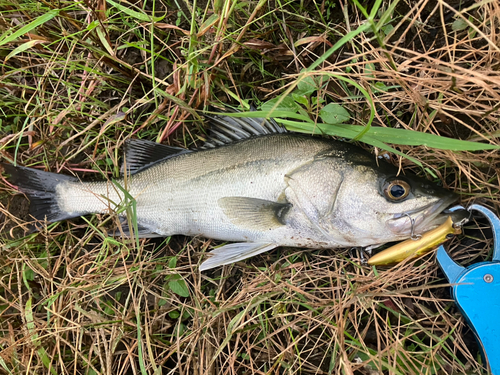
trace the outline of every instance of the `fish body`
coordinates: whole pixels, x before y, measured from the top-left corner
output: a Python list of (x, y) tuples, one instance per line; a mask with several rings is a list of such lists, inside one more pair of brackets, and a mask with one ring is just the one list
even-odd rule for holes
[[(378, 163), (372, 155), (353, 145), (323, 138), (289, 133), (277, 133), (244, 138), (219, 147), (191, 152), (142, 141), (133, 141), (124, 159), (132, 173), (115, 182), (82, 182), (76, 178), (19, 167), (5, 166), (13, 181), (31, 200), (33, 217), (42, 220), (55, 221), (95, 213), (106, 213), (117, 209), (126, 199), (124, 189), (135, 200), (136, 218), (141, 236), (167, 236), (178, 234), (203, 237), (236, 242), (214, 250), (211, 258), (201, 265), (202, 270), (244, 259), (279, 246), (314, 248), (333, 248), (353, 246), (371, 246), (408, 238), (412, 232), (424, 232), (441, 224), (440, 212), (457, 198), (454, 194), (431, 183), (413, 176), (397, 176), (397, 169), (385, 162)], [(148, 154), (157, 152), (156, 160)]]

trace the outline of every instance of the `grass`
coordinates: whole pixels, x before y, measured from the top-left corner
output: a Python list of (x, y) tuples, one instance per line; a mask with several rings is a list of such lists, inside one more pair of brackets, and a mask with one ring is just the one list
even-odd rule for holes
[[(251, 104), (296, 130), (354, 138), (374, 153), (386, 154), (393, 163), (440, 182), (461, 195), (462, 205), (477, 201), (498, 209), (499, 178), (498, 127), (499, 121), (498, 26), (500, 9), (496, 0), (451, 5), (433, 1), (349, 2), (181, 1), (122, 1), (94, 2), (13, 0), (0, 3), (0, 154), (5, 161), (88, 178), (118, 177), (123, 142), (133, 136), (183, 147), (201, 146), (205, 135), (199, 112), (229, 105), (248, 111)], [(281, 249), (200, 275), (196, 267), (214, 241), (176, 236), (168, 239), (127, 241), (109, 236), (117, 216), (96, 216), (49, 225), (39, 233), (28, 234), (27, 202), (3, 179), (0, 188), (1, 237), (0, 278), (0, 372), (11, 374), (487, 374), (471, 331), (450, 299), (449, 290), (432, 254), (388, 269), (368, 268), (348, 256), (348, 251)], [(474, 223), (449, 246), (454, 258), (465, 264), (487, 258), (491, 245), (486, 228)], [(133, 199), (123, 210), (134, 211)]]

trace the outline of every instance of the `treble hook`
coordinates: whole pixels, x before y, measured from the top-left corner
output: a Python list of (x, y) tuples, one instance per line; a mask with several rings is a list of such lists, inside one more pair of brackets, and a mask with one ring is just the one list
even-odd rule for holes
[(406, 212), (402, 214), (403, 218), (405, 216), (409, 218), (411, 226), (411, 231), (410, 238), (415, 241), (416, 241), (422, 238), (422, 235), (420, 234), (415, 234), (415, 219), (411, 217), (408, 213), (407, 214)]

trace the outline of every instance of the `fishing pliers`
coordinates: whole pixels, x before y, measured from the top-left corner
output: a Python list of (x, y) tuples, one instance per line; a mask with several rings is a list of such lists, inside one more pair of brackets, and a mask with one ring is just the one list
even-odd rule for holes
[(452, 260), (442, 245), (437, 250), (437, 260), (444, 273), (452, 286), (452, 295), (455, 301), (467, 322), (474, 332), (482, 349), (484, 357), (488, 363), (489, 369), (493, 375), (500, 375), (500, 242), (500, 219), (490, 210), (480, 205), (474, 204), (468, 208), (479, 212), (486, 217), (491, 224), (494, 244), (492, 261), (479, 262), (465, 268)]

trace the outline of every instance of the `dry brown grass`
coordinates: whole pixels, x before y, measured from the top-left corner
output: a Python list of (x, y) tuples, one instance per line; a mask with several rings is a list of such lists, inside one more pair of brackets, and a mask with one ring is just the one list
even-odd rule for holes
[[(448, 288), (432, 254), (391, 268), (377, 270), (361, 265), (346, 252), (282, 249), (201, 275), (196, 268), (212, 242), (181, 237), (164, 241), (142, 241), (138, 244), (106, 235), (115, 217), (97, 217), (50, 225), (46, 231), (22, 237), (27, 228), (26, 201), (4, 180), (1, 186), (2, 248), (0, 260), (0, 372), (16, 374), (366, 374), (486, 374), (475, 340), (449, 296)], [(106, 3), (39, 2), (20, 1), (1, 5), (0, 27), (2, 31), (29, 22), (50, 8), (66, 8), (58, 16), (1, 47), (4, 56), (25, 42), (40, 41), (1, 64), (1, 121), (0, 152), (4, 159), (63, 173), (77, 173), (86, 177), (118, 173), (121, 146), (126, 138), (137, 136), (181, 146), (200, 144), (204, 136), (193, 109), (211, 103), (266, 100), (282, 92), (302, 69), (318, 59), (342, 35), (357, 28), (366, 19), (353, 3), (336, 3), (327, 26), (322, 20), (332, 3), (298, 5), (225, 3), (219, 8), (209, 4), (188, 23), (173, 6), (157, 1), (155, 10), (166, 17), (153, 25), (122, 12), (103, 12)], [(470, 2), (460, 11), (441, 1), (424, 0), (401, 2), (388, 21), (394, 29), (362, 34), (347, 43), (319, 67), (318, 72), (344, 76), (365, 87), (377, 107), (376, 123), (458, 138), (498, 144), (500, 81), (500, 6), (497, 1)], [(461, 195), (462, 203), (481, 202), (498, 210), (500, 158), (497, 151), (460, 152), (396, 145), (398, 149), (423, 162), (425, 171), (392, 154), (393, 162), (436, 178)], [(368, 117), (367, 101), (353, 87), (332, 79), (316, 97), (341, 103), (351, 112), (353, 123), (364, 125)], [(487, 258), (492, 241), (472, 223), (464, 236), (455, 239), (451, 246), (454, 259), (466, 264)], [(201, 27), (215, 9), (217, 28)], [(141, 12), (142, 1), (130, 9), (146, 15), (152, 13), (151, 3)], [(462, 18), (467, 26), (454, 32), (450, 24)], [(155, 44), (156, 59), (153, 67), (150, 42)], [(188, 288), (187, 296), (180, 290), (182, 280)]]

